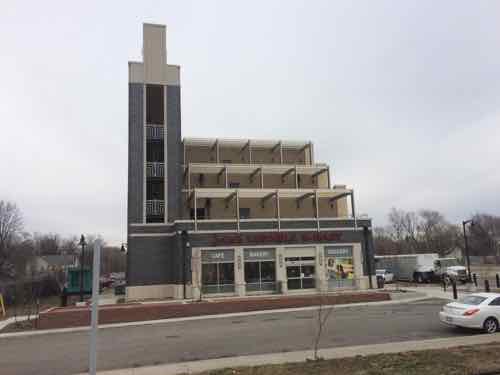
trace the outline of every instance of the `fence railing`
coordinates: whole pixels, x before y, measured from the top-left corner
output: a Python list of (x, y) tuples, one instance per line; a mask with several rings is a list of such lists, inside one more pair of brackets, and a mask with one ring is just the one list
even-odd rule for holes
[(146, 203), (146, 214), (148, 215), (155, 216), (159, 216), (164, 215), (165, 209), (165, 201), (163, 200), (147, 200)]
[(162, 140), (164, 137), (164, 126), (162, 125), (147, 125), (146, 128), (146, 138), (149, 140)]
[(160, 162), (148, 162), (146, 166), (146, 173), (147, 177), (154, 177), (163, 178), (164, 176), (164, 163)]

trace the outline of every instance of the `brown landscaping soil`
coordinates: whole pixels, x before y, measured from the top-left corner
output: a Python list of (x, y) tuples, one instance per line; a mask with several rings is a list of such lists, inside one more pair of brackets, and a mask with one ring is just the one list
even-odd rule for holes
[(485, 345), (461, 347), (449, 349), (375, 355), (341, 359), (312, 361), (304, 363), (275, 365), (240, 368), (231, 368), (204, 372), (198, 375), (331, 375), (420, 375), (424, 374), (433, 375), (487, 375), (500, 374), (500, 344), (489, 344)]
[[(324, 304), (330, 305), (363, 302), (390, 301), (390, 293), (380, 292), (358, 292), (354, 293), (346, 293), (317, 296), (287, 296), (220, 300), (210, 302), (172, 303), (138, 304), (126, 304), (99, 306), (99, 324), (104, 324), (165, 319), (195, 316), (278, 309), (303, 307)], [(66, 308), (57, 308), (47, 312), (40, 313), (38, 325), (39, 329), (63, 328), (89, 325), (90, 319), (90, 311), (88, 307), (68, 307)]]

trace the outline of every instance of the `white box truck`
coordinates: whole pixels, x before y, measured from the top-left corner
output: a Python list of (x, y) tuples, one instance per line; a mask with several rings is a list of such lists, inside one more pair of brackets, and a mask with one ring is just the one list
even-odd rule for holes
[(467, 275), (465, 267), (461, 266), (456, 258), (440, 258), (437, 253), (431, 253), (427, 254), (408, 254), (381, 256), (375, 256), (376, 269), (385, 269), (394, 274), (395, 280), (410, 281), (420, 282), (418, 283), (446, 280), (448, 283), (452, 279), (465, 283), (467, 280)]

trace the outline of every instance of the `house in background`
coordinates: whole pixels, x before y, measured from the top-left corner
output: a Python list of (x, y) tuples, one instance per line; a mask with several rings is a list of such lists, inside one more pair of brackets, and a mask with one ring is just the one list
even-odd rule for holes
[(44, 275), (63, 271), (65, 274), (69, 268), (79, 267), (78, 256), (74, 255), (66, 254), (60, 254), (56, 255), (52, 255), (36, 256), (26, 263), (26, 275), (30, 275), (34, 274), (39, 275)]

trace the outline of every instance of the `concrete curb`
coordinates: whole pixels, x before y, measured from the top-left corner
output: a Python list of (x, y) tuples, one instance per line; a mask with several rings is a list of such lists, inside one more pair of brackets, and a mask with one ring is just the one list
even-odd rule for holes
[[(6, 327), (7, 326), (17, 321), (19, 322), (26, 321), (28, 320), (28, 316), (20, 316), (16, 317), (11, 317), (4, 320), (0, 321), (0, 331)], [(38, 317), (38, 315), (34, 314), (35, 315), (30, 315), (29, 319), (37, 319)], [(1, 333), (0, 335), (1, 337)]]
[[(214, 319), (236, 317), (282, 313), (305, 311), (312, 311), (317, 310), (320, 306), (308, 306), (306, 307), (267, 310), (262, 310), (246, 312), (241, 312), (225, 314), (206, 315), (156, 320), (128, 322), (122, 323), (103, 324), (99, 325), (99, 329), (117, 328), (172, 323), (197, 320)], [(420, 294), (414, 295), (413, 298), (374, 302), (367, 302), (333, 305), (326, 305), (322, 308), (332, 308), (337, 309), (364, 306), (378, 306), (416, 302), (429, 299), (428, 296)], [(79, 332), (88, 331), (89, 326), (82, 326), (80, 327), (65, 328), (5, 333), (0, 333), (0, 339), (7, 338), (21, 337), (48, 334)]]
[[(98, 374), (103, 375), (162, 375), (189, 374), (218, 369), (276, 364), (304, 362), (312, 357), (312, 351), (295, 351), (295, 352), (233, 357), (178, 363), (115, 370), (99, 371)], [(378, 354), (395, 353), (436, 349), (444, 349), (462, 346), (495, 343), (500, 343), (500, 333), (490, 335), (466, 336), (447, 338), (399, 342), (380, 344), (321, 349), (318, 354), (325, 359), (330, 359), (354, 357), (360, 355), (364, 356)]]

